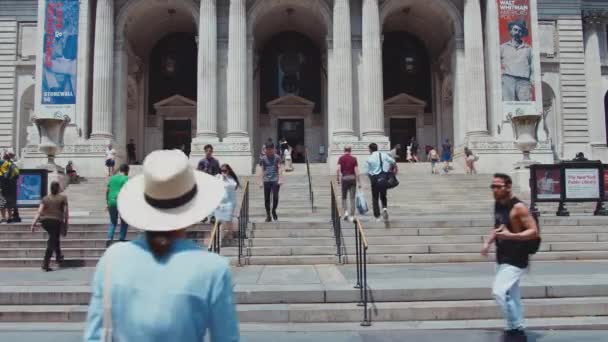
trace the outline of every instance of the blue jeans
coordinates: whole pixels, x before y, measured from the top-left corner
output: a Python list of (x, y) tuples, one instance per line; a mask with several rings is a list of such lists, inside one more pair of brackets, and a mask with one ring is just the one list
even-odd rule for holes
[[(119, 215), (117, 207), (109, 207), (110, 220), (111, 222), (109, 226), (108, 236), (108, 240), (113, 240), (114, 234), (118, 221)], [(128, 227), (128, 223), (127, 223), (120, 217), (121, 222), (120, 235), (120, 241), (124, 241), (126, 237)]]
[(523, 329), (524, 327), (523, 307), (521, 301), (520, 281), (526, 270), (507, 264), (499, 264), (497, 268), (495, 279), (493, 286), (492, 293), (496, 301), (501, 308), (507, 323), (507, 329)]

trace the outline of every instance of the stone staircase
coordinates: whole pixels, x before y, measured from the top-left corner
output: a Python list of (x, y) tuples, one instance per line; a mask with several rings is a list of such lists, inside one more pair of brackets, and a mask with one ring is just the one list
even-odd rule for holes
[[(489, 187), (491, 175), (468, 176), (456, 171), (447, 175), (431, 175), (427, 164), (401, 165), (400, 186), (389, 192), (389, 222), (376, 222), (367, 216), (360, 217), (369, 242), (368, 267), (371, 306), (369, 312), (375, 324), (407, 324), (445, 328), (501, 327), (503, 323), (489, 291), (494, 266), (492, 260), (478, 255), (482, 240), (492, 226), (491, 213), (493, 201)], [(316, 210), (310, 208), (307, 176), (296, 173), (288, 174), (281, 190), (278, 222), (266, 223), (262, 191), (253, 180), (250, 195), (250, 222), (247, 233), (245, 267), (234, 267), (237, 308), (242, 326), (254, 329), (286, 329), (302, 323), (304, 329), (353, 329), (362, 319), (362, 308), (357, 306), (359, 290), (353, 288), (355, 281), (353, 224), (343, 221), (343, 258), (339, 260), (330, 220), (330, 177), (319, 172), (312, 177)], [(541, 221), (543, 240), (540, 252), (533, 257), (532, 271), (524, 282), (524, 296), (529, 326), (545, 328), (608, 327), (608, 219), (589, 215), (585, 205), (570, 207), (573, 217), (554, 217), (555, 208), (543, 205)], [(91, 267), (68, 269), (35, 277), (25, 267), (39, 267), (46, 241), (43, 232), (32, 233), (25, 224), (0, 225), (0, 267), (5, 267), (0, 282), (0, 322), (83, 322), (90, 294)], [(104, 209), (105, 179), (94, 179), (67, 189), (73, 217), (69, 236), (61, 242), (69, 266), (94, 266), (105, 247), (107, 215)], [(191, 237), (202, 243), (212, 228), (208, 225), (198, 225), (190, 230)], [(237, 252), (231, 241), (225, 241), (221, 252), (235, 264)], [(370, 202), (369, 185), (365, 179), (363, 191)], [(34, 211), (23, 211), (26, 223)], [(137, 233), (131, 230), (128, 237), (133, 238)]]

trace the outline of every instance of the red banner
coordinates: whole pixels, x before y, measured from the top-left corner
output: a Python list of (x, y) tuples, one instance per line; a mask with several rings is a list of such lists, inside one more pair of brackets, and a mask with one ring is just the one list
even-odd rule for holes
[(502, 98), (505, 115), (536, 114), (533, 63), (533, 50), (532, 30), (529, 0), (497, 0), (498, 8), (498, 15), (502, 85)]

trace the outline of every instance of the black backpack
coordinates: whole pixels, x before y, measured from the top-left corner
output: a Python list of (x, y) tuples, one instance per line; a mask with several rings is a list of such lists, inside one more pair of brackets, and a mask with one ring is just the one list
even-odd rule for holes
[(540, 247), (541, 242), (542, 240), (540, 236), (540, 226), (538, 216), (537, 214), (531, 214), (535, 221), (537, 225), (538, 233), (538, 237), (535, 239), (529, 240), (526, 242), (527, 244), (528, 253), (532, 255), (537, 253)]

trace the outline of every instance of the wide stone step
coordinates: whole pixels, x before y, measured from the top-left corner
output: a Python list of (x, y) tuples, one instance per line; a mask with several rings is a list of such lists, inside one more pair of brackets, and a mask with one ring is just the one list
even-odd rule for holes
[[(376, 303), (370, 312), (372, 321), (413, 321), (497, 319), (503, 317), (493, 300), (473, 300), (467, 301), (398, 302)], [(362, 320), (362, 308), (355, 303), (328, 303), (322, 304), (315, 303), (311, 304), (241, 304), (236, 306), (240, 322), (273, 323), (317, 323), (340, 322), (358, 322)], [(525, 299), (526, 318), (543, 317), (608, 316), (608, 297), (592, 297), (588, 298)], [(86, 318), (87, 307), (83, 305), (2, 305), (0, 309), (0, 322), (83, 322)]]

